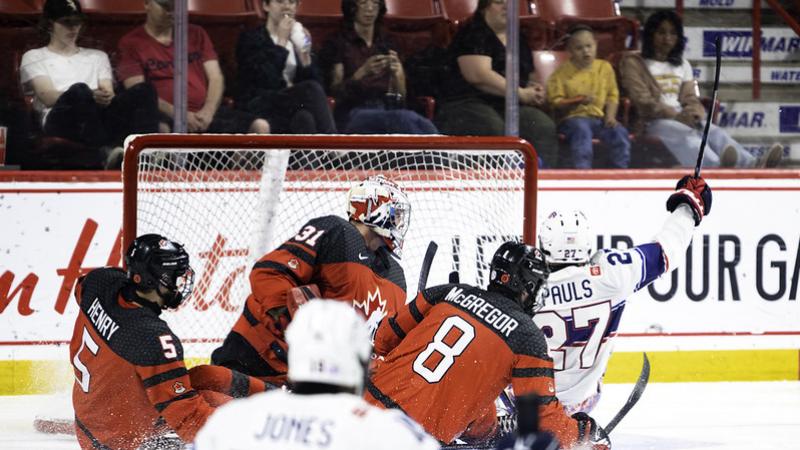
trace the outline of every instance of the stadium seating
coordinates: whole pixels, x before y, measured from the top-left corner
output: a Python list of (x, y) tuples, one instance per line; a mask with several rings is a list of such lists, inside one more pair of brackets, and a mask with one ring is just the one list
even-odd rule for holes
[(590, 26), (595, 32), (598, 43), (598, 56), (602, 58), (614, 52), (637, 47), (639, 22), (619, 15), (616, 4), (613, 0), (536, 0), (534, 9), (538, 16), (548, 22), (554, 31), (552, 49), (563, 49), (566, 43), (564, 38), (569, 29), (578, 24), (584, 24)]
[(296, 18), (310, 31), (312, 38), (312, 46), (313, 50), (318, 52), (322, 47), (326, 40), (340, 29), (342, 22), (342, 14), (340, 4), (340, 0), (318, 0), (314, 1), (300, 1), (297, 8)]
[[(535, 13), (534, 2), (530, 2), (525, 0), (520, 0), (519, 5), (520, 27), (521, 31), (524, 32), (528, 39), (528, 44), (531, 49), (539, 50), (546, 49), (552, 33), (550, 24), (541, 18)], [(452, 32), (465, 23), (471, 18), (478, 4), (478, 0), (439, 0), (441, 5), (442, 14), (452, 23)]]
[(387, 14), (384, 18), (383, 25), (403, 61), (413, 54), (422, 50), (429, 46), (445, 47), (449, 44), (450, 36), (450, 26), (445, 17), (439, 12), (438, 3), (434, 0), (386, 0)]

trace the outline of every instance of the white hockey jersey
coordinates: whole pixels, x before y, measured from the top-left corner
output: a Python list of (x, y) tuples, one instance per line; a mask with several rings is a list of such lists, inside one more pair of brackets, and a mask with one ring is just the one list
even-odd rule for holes
[(346, 393), (332, 394), (298, 395), (282, 391), (271, 391), (244, 399), (232, 401), (217, 410), (199, 432), (194, 443), (194, 450), (268, 450), (272, 449), (297, 450), (324, 449), (328, 450), (439, 449), (439, 443), (431, 437), (414, 421), (398, 410), (382, 410), (366, 403), (361, 397)]
[(612, 339), (616, 334), (627, 298), (673, 268), (672, 262), (688, 247), (694, 226), (688, 207), (680, 206), (667, 220), (654, 242), (624, 250), (604, 249), (595, 253), (588, 264), (580, 266), (568, 266), (551, 273), (542, 295), (543, 307), (534, 315), (534, 321), (544, 333), (547, 340), (550, 355), (553, 359), (557, 396), (569, 413), (591, 410), (592, 399), (599, 391), (599, 384), (605, 371), (613, 345)]

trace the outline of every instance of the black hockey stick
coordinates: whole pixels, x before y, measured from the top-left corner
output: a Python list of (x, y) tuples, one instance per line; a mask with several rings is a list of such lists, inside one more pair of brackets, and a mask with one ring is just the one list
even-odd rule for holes
[(644, 359), (643, 365), (640, 374), (636, 383), (626, 402), (617, 414), (612, 419), (604, 429), (607, 434), (610, 434), (613, 430), (639, 400), (648, 382), (650, 373), (650, 364), (648, 359), (646, 353), (643, 353)]
[(715, 40), (715, 52), (716, 60), (715, 75), (712, 94), (712, 100), (710, 108), (708, 109), (707, 118), (701, 142), (698, 156), (694, 172), (694, 177), (699, 177), (707, 140), (715, 110), (717, 101), (721, 63), (721, 43), (720, 38), (718, 35)]
[(422, 291), (426, 288), (427, 282), (433, 259), (434, 259), (438, 246), (434, 241), (430, 241), (425, 254), (420, 271), (419, 278), (418, 287), (418, 291)]

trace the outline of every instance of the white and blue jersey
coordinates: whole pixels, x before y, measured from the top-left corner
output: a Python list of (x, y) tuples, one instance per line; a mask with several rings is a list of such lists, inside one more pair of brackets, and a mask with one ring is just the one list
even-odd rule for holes
[(603, 249), (595, 253), (588, 264), (567, 266), (552, 272), (541, 295), (543, 306), (534, 316), (534, 321), (544, 333), (548, 343), (549, 354), (553, 358), (557, 396), (569, 413), (590, 410), (596, 400), (602, 378), (612, 350), (612, 339), (616, 334), (627, 298), (635, 292), (643, 288), (675, 266), (669, 263), (688, 247), (693, 229), (692, 213), (681, 207), (670, 216), (655, 241), (624, 250)]
[(415, 422), (399, 410), (383, 410), (367, 403), (360, 397), (349, 393), (302, 395), (275, 390), (230, 402), (215, 411), (197, 435), (193, 450), (313, 450), (321, 449), (332, 450), (376, 450), (405, 449), (434, 450), (440, 445)]

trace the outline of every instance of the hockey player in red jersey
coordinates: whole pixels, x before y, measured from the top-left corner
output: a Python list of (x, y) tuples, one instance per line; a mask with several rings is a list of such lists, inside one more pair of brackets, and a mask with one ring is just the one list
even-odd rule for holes
[(601, 428), (587, 415), (567, 416), (555, 394), (552, 359), (548, 355), (544, 336), (531, 319), (539, 291), (550, 273), (540, 250), (524, 244), (508, 242), (500, 246), (491, 262), (488, 290), (461, 284), (449, 284), (425, 289), (413, 301), (380, 324), (375, 340), (375, 353), (386, 357), (378, 364), (365, 393), (368, 403), (402, 410), (418, 422), (432, 435), (445, 444), (469, 436), (473, 441), (492, 438), (497, 427), (494, 400), (510, 383), (517, 395), (536, 394), (540, 397), (539, 417), (541, 428), (554, 434), (566, 448), (584, 443), (593, 449), (606, 449), (608, 442)]
[(124, 256), (128, 271), (117, 268), (98, 268), (80, 279), (74, 291), (80, 308), (70, 346), (70, 359), (74, 367), (75, 379), (73, 394), (76, 433), (81, 448), (126, 450), (153, 447), (162, 448), (168, 440), (174, 445), (191, 441), (214, 409), (197, 389), (197, 384), (207, 384), (229, 395), (208, 392), (208, 398), (218, 405), (235, 396), (242, 396), (266, 390), (263, 382), (220, 367), (199, 366), (189, 371), (184, 366), (182, 344), (159, 315), (163, 309), (175, 308), (192, 293), (193, 272), (189, 264), (189, 256), (181, 245), (154, 233), (136, 238)]
[(263, 256), (254, 266), (250, 274), (251, 293), (246, 300), (242, 314), (221, 346), (212, 353), (212, 363), (228, 367), (276, 384), (285, 383), (287, 370), (286, 345), (283, 332), (291, 319), (291, 313), (297, 297), (301, 301), (315, 297), (341, 300), (353, 306), (374, 327), (387, 313), (392, 314), (406, 301), (406, 284), (403, 270), (397, 260), (410, 219), (411, 208), (406, 196), (396, 184), (381, 176), (373, 176), (352, 187), (348, 195), (348, 219), (332, 215), (312, 219), (300, 228), (299, 232), (276, 249)]

